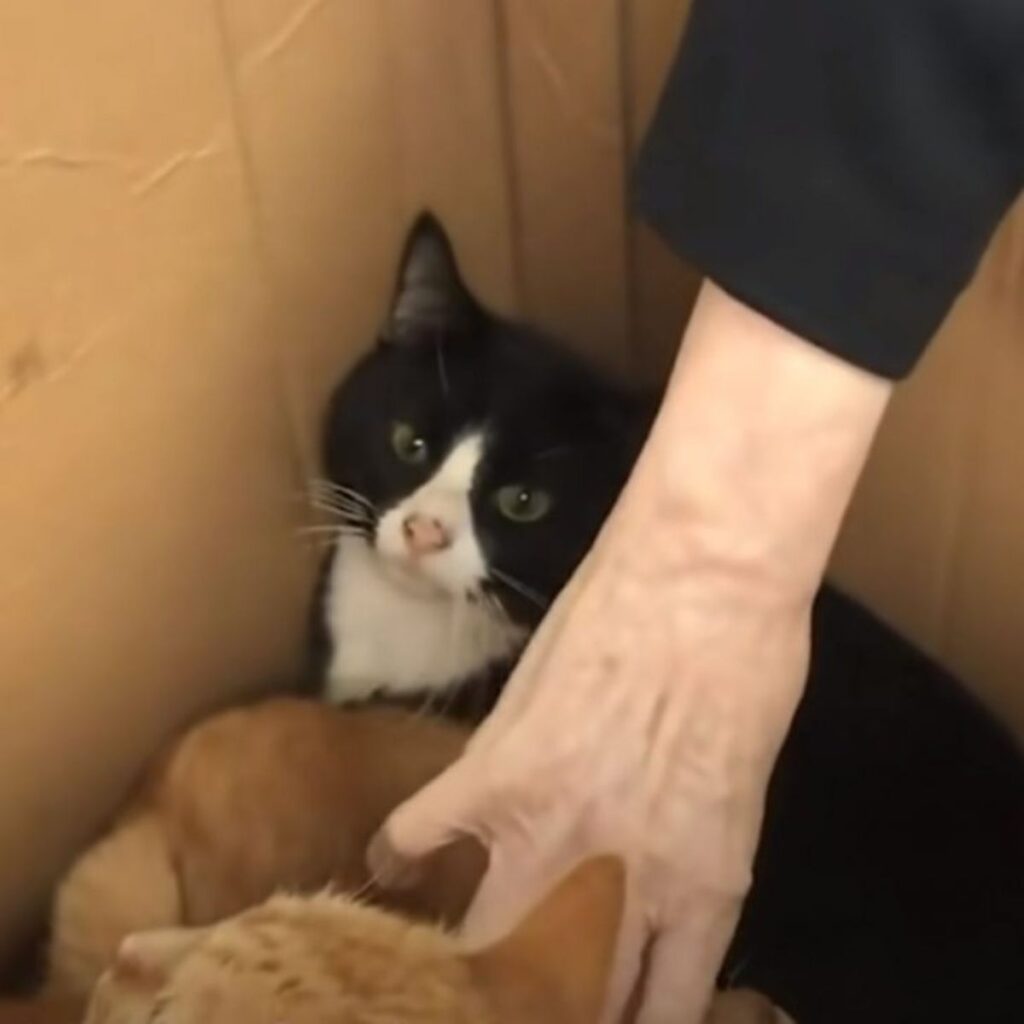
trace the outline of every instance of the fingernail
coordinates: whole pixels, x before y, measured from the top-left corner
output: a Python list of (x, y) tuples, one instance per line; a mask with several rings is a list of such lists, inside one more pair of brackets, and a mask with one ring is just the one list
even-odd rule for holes
[(421, 863), (411, 861), (398, 855), (384, 832), (380, 831), (371, 840), (367, 849), (366, 860), (374, 880), (381, 888), (396, 890), (409, 889), (414, 887), (422, 881), (424, 873)]

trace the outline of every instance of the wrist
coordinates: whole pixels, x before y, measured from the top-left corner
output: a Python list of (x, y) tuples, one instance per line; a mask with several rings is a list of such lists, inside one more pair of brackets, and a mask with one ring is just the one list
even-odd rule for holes
[(889, 382), (844, 364), (707, 284), (688, 329), (657, 420), (620, 505), (618, 519), (667, 573), (730, 581), (749, 598), (800, 607), (809, 603), (818, 587), (843, 516), (891, 391)]

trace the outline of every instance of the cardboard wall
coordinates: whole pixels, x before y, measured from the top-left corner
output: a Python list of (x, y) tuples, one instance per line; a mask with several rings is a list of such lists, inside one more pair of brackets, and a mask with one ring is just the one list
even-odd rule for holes
[[(494, 306), (533, 318), (623, 375), (656, 378), (669, 362), (698, 281), (626, 214), (627, 171), (682, 25), (687, 0), (544, 0), (185, 0), (163, 5), (118, 1), (6, 0), (0, 7), (0, 801), (0, 940), (9, 939), (73, 851), (103, 820), (156, 742), (196, 712), (289, 673), (296, 664), (313, 556), (296, 533), (308, 517), (299, 494), (315, 466), (315, 426), (327, 389), (372, 337), (385, 301), (402, 232), (414, 212), (429, 203), (450, 226), (469, 278)], [(1017, 214), (920, 375), (898, 398), (837, 559), (840, 577), (991, 692), (1012, 693), (1024, 664), (1021, 428), (1024, 214)]]

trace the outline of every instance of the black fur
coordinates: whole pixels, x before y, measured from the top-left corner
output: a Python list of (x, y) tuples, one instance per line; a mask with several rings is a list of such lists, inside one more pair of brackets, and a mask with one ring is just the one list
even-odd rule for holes
[(724, 971), (725, 978), (772, 994), (800, 1024), (1008, 1024), (1024, 1020), (1024, 763), (1017, 742), (955, 680), (851, 601), (826, 587), (815, 609), (812, 665), (806, 692), (772, 778), (753, 887)]
[[(447, 238), (433, 217), (424, 214), (413, 228), (402, 259), (392, 310), (378, 342), (339, 386), (330, 402), (325, 424), (324, 459), (328, 479), (365, 494), (382, 512), (421, 485), (467, 428), (484, 426), (491, 441), (473, 488), (472, 505), (476, 527), (489, 565), (523, 585), (515, 589), (494, 576), (489, 583), (513, 619), (534, 627), (585, 553), (625, 481), (649, 422), (652, 403), (611, 383), (537, 331), (488, 313), (470, 294), (459, 275)], [(550, 513), (541, 521), (526, 525), (509, 522), (498, 514), (492, 499), (498, 486), (521, 482), (550, 491), (555, 499)], [(429, 443), (431, 459), (419, 467), (396, 460), (390, 447), (391, 425), (397, 420), (413, 423)], [(331, 646), (318, 610), (317, 643), (321, 667)], [(452, 679), (453, 689), (469, 681)]]
[[(804, 1024), (1008, 1024), (1024, 1019), (1024, 762), (1013, 739), (955, 681), (849, 600), (826, 588), (816, 605), (811, 680), (772, 779), (754, 885), (723, 971), (723, 981), (761, 988)], [(614, 501), (647, 429), (651, 410), (593, 374), (530, 330), (486, 314), (461, 283), (440, 229), (427, 219), (416, 230), (433, 236), (443, 295), (431, 293), (430, 276), (417, 282), (427, 315), (419, 321), (410, 305), (333, 397), (325, 446), (330, 476), (385, 505), (409, 491), (427, 471), (394, 464), (387, 450), (387, 426), (397, 415), (420, 424), (440, 451), (468, 422), (491, 421), (500, 443), (479, 484), (475, 507), (491, 558), (550, 600), (570, 575)], [(558, 513), (537, 529), (520, 530), (495, 518), (485, 497), (497, 482), (527, 475), (556, 490)], [(489, 707), (500, 687), (501, 673), (480, 692), (464, 680), (456, 690), (475, 715)], [(532, 627), (542, 609), (506, 590), (502, 595), (515, 615)]]

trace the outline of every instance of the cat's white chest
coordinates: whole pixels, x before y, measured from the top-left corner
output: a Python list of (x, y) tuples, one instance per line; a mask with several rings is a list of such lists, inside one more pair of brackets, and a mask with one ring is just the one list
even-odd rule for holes
[(453, 681), (461, 681), (518, 651), (525, 639), (525, 629), (503, 619), (485, 604), (409, 592), (384, 572), (376, 556), (360, 538), (344, 538), (333, 564), (326, 595), (325, 615), (334, 646), (325, 686), (327, 699), (337, 703), (360, 700), (378, 691), (399, 695), (447, 688)]

